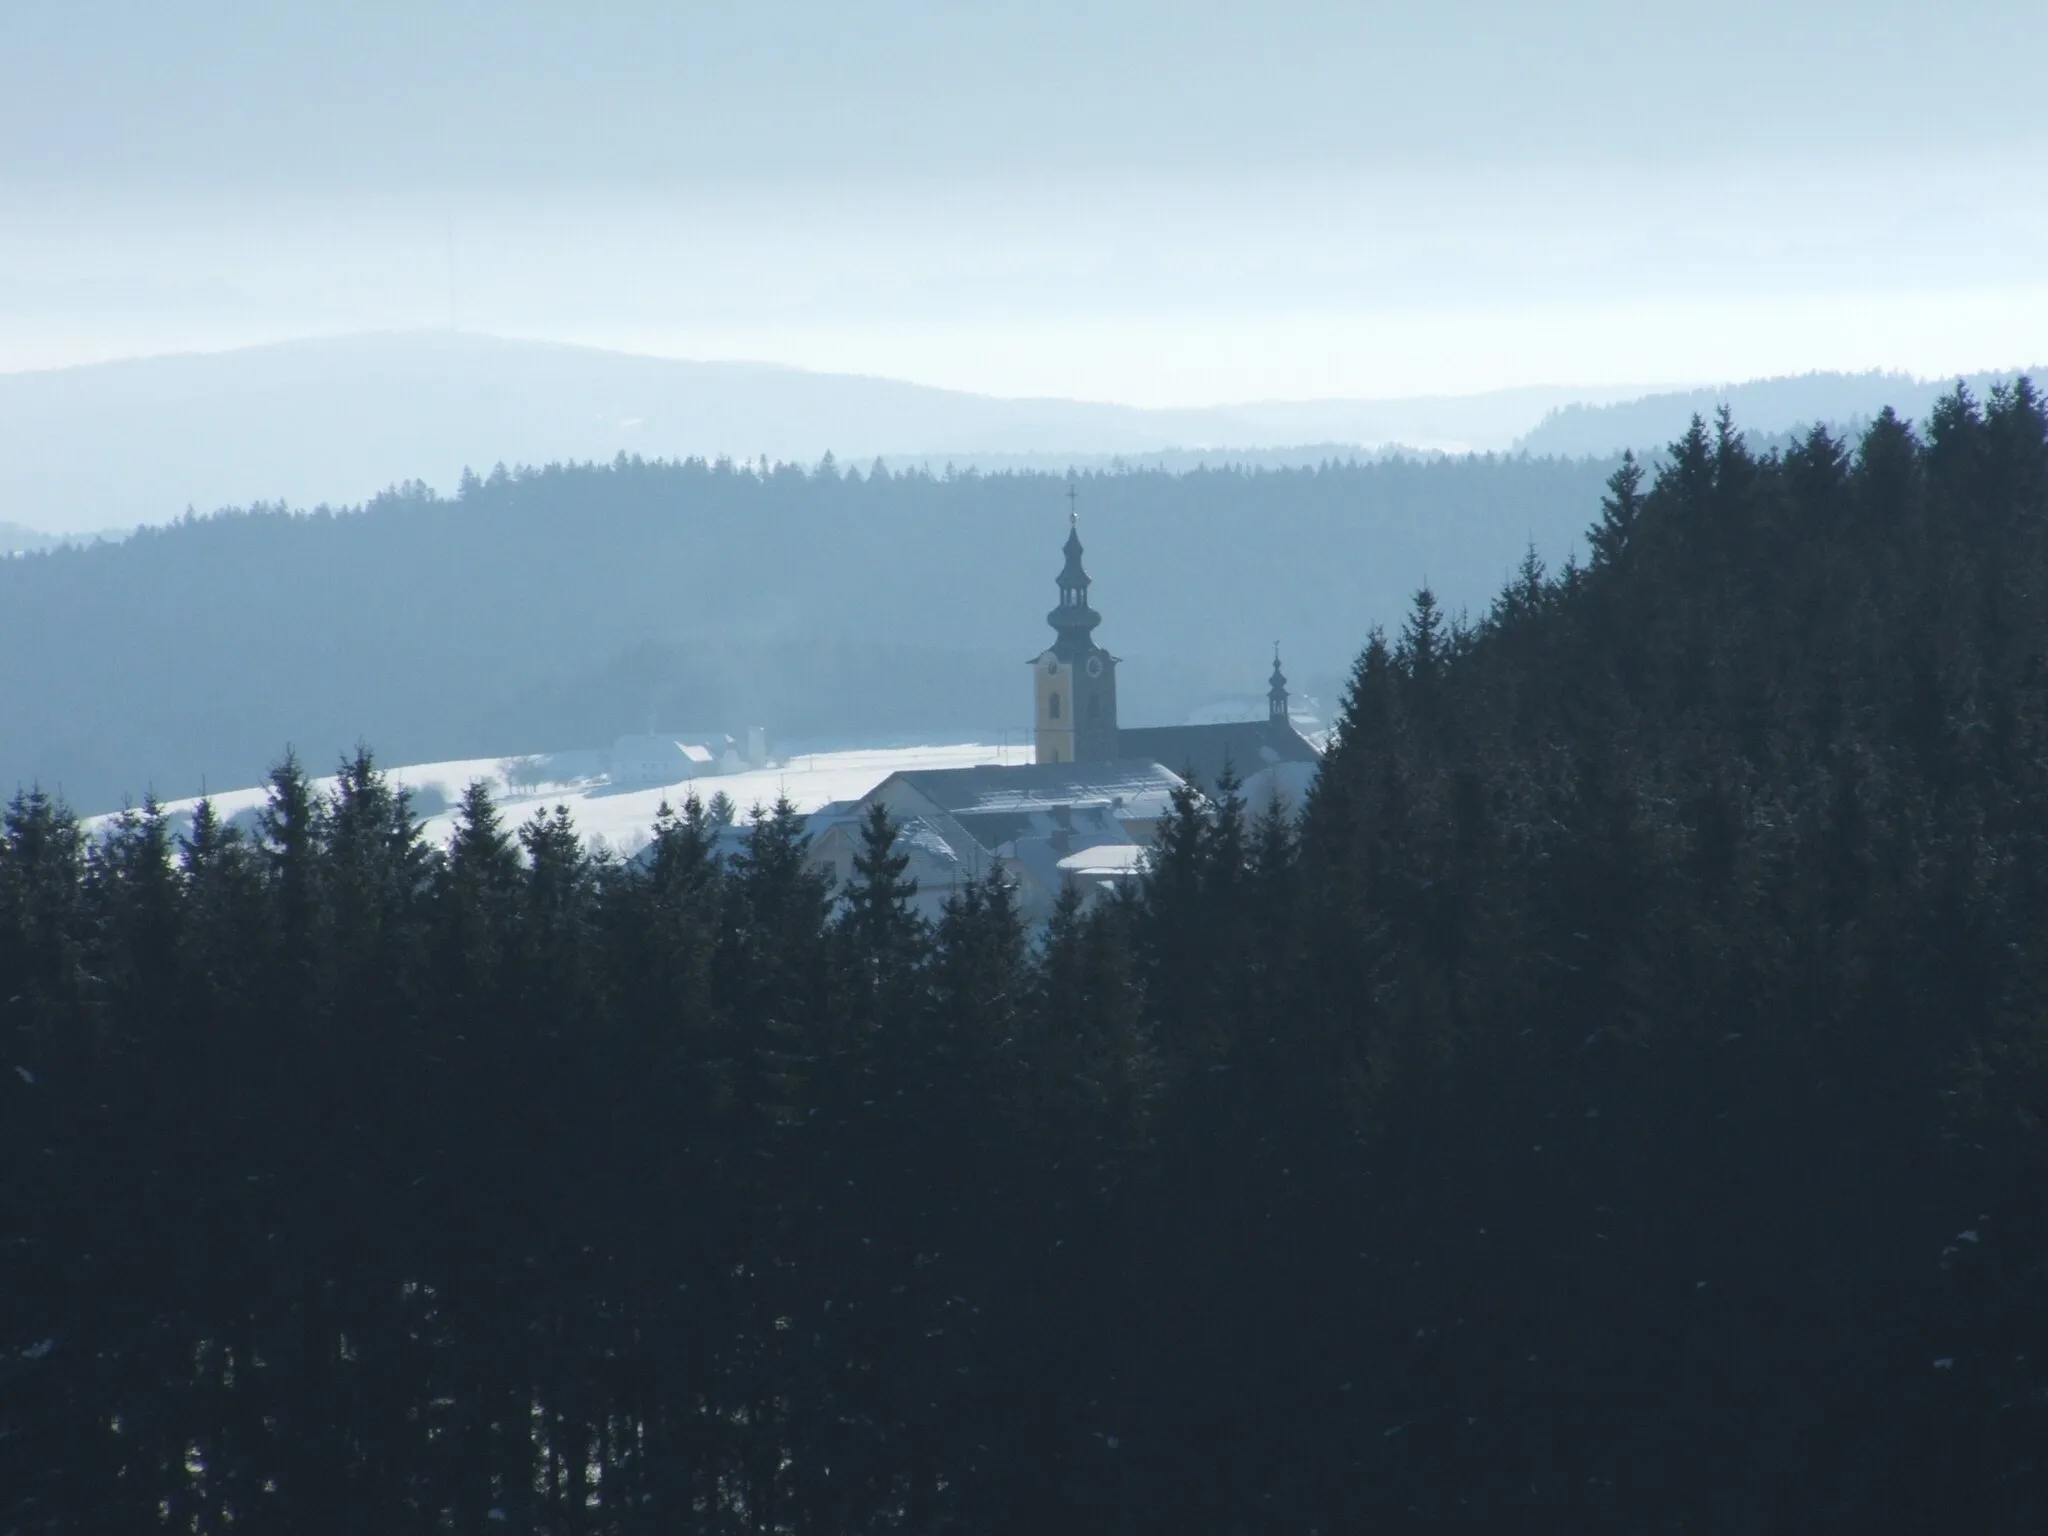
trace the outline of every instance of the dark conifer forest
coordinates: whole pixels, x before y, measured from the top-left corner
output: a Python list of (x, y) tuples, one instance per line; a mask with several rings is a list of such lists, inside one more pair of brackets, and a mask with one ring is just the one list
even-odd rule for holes
[(922, 927), (883, 821), (843, 891), (806, 872), (796, 814), (763, 809), (728, 862), (697, 807), (666, 817), (643, 864), (592, 857), (564, 815), (513, 826), (475, 789), (451, 848), (432, 851), (366, 752), (323, 799), (287, 758), (252, 837), (203, 816), (177, 837), (147, 805), (94, 842), (50, 795), (15, 797), (0, 854), (0, 1530), (699, 1532), (2040, 1531), (2048, 1504), (2048, 419), (2026, 383), (1758, 458), (1728, 420), (1694, 425), (1651, 476), (1625, 462), (1595, 508), (1585, 564), (1528, 563), (1469, 624), (1420, 593), (1398, 634), (1362, 636), (1335, 743), (1299, 822), (1230, 795), (1178, 804), (1140, 891), (1026, 932), (998, 876)]

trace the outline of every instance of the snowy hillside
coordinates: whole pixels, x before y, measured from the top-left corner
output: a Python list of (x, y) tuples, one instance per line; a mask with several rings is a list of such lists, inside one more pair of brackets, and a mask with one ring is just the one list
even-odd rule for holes
[[(806, 754), (764, 769), (702, 778), (663, 787), (614, 789), (599, 775), (528, 787), (516, 758), (483, 758), (389, 768), (390, 779), (413, 793), (429, 841), (444, 845), (453, 833), (456, 806), (467, 785), (480, 779), (489, 785), (510, 825), (565, 805), (585, 836), (626, 855), (643, 845), (663, 801), (679, 808), (692, 791), (706, 799), (722, 791), (744, 815), (754, 804), (768, 805), (784, 794), (800, 812), (810, 812), (832, 801), (858, 798), (893, 773), (915, 769), (959, 768), (985, 764), (1015, 765), (1030, 761), (1030, 747), (962, 744)], [(267, 788), (251, 787), (213, 794), (210, 799), (221, 818), (248, 826), (267, 799)], [(164, 810), (178, 824), (188, 820), (198, 803), (197, 797), (165, 803)], [(332, 777), (316, 781), (319, 791), (331, 791)], [(87, 822), (89, 829), (106, 823), (107, 817)]]

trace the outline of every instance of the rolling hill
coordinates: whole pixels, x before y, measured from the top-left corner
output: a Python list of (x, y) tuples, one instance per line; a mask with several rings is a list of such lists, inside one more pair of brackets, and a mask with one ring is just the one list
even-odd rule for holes
[(618, 454), (816, 463), (828, 451), (847, 462), (1030, 464), (1052, 469), (1124, 456), (1328, 445), (1293, 457), (1298, 462), (1386, 443), (1449, 451), (1504, 448), (1552, 407), (1573, 399), (1613, 399), (1630, 392), (1543, 388), (1412, 400), (1267, 402), (1202, 410), (1153, 410), (1074, 400), (996, 398), (871, 377), (829, 374), (755, 363), (686, 361), (446, 332), (409, 332), (309, 340), (217, 353), (176, 355), (0, 375), (0, 519), (52, 535), (165, 522), (184, 513), (260, 502), (346, 506), (410, 479), (452, 492), (464, 467), (610, 460)]

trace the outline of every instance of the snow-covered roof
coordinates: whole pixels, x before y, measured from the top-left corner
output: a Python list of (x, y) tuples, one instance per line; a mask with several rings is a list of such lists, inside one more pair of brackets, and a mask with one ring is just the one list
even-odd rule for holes
[(1098, 845), (1070, 854), (1058, 860), (1057, 867), (1062, 873), (1077, 876), (1121, 876), (1135, 874), (1143, 869), (1147, 850), (1136, 843)]
[(957, 850), (933, 822), (923, 816), (909, 819), (898, 828), (897, 835), (898, 846), (944, 864), (959, 865), (968, 862), (963, 856), (965, 850)]

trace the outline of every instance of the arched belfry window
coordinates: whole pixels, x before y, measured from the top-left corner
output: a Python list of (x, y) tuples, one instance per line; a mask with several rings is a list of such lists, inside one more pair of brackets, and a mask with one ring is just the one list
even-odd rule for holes
[(1055, 720), (1061, 718), (1061, 698), (1059, 693), (1055, 691), (1048, 695), (1048, 717)]

